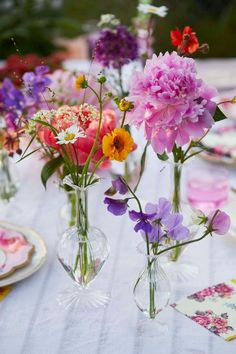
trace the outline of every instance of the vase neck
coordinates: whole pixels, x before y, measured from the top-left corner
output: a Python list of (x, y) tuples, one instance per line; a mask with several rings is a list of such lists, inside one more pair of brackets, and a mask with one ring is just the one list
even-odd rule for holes
[(88, 213), (88, 190), (86, 189), (77, 189), (75, 192), (75, 223), (76, 227), (78, 227), (84, 235), (87, 235), (87, 231), (89, 226)]
[(172, 166), (171, 177), (171, 182), (172, 190), (171, 194), (172, 204), (172, 208), (173, 212), (180, 212), (181, 210), (181, 182), (182, 170), (183, 164), (178, 163), (174, 163)]

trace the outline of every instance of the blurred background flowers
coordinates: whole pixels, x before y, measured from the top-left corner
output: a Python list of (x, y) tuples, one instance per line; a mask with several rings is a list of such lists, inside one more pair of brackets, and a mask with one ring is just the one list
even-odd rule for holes
[[(20, 54), (35, 53), (42, 57), (48, 56), (56, 50), (60, 51), (64, 46), (72, 57), (79, 47), (81, 54), (77, 53), (81, 58), (86, 57), (88, 49), (84, 41), (88, 33), (95, 33), (97, 29), (97, 23), (102, 13), (114, 13), (120, 19), (122, 23), (130, 25), (130, 18), (136, 16), (138, 0), (102, 0), (98, 1), (90, 0), (79, 1), (73, 0), (0, 0), (0, 58), (4, 59), (20, 50)], [(211, 49), (207, 57), (232, 57), (236, 55), (236, 48), (233, 44), (235, 40), (236, 22), (236, 0), (166, 0), (164, 1), (153, 1), (152, 5), (159, 6), (166, 5), (169, 9), (168, 15), (164, 20), (158, 17), (154, 36), (156, 51), (164, 51), (173, 49), (170, 43), (169, 35), (170, 31), (177, 27), (182, 28), (187, 24), (196, 30), (199, 38), (210, 44)], [(54, 53), (53, 63), (59, 59)], [(151, 3), (147, 0), (143, 0), (142, 3)]]

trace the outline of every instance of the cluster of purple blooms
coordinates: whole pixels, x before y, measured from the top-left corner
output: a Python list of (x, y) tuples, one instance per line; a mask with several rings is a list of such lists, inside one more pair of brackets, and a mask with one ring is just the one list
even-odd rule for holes
[(95, 53), (97, 61), (101, 63), (105, 67), (112, 67), (118, 69), (132, 61), (138, 58), (138, 46), (137, 39), (132, 32), (129, 31), (126, 26), (122, 25), (118, 25), (115, 29), (108, 28), (101, 30), (99, 37), (95, 45)]
[(25, 104), (26, 104), (24, 95), (22, 93), (19, 89), (17, 89), (10, 79), (6, 78), (4, 80), (0, 89), (0, 114), (4, 115), (7, 127), (8, 127), (15, 130), (17, 127), (17, 123), (16, 123), (18, 116), (22, 114), (25, 108)]
[(40, 108), (43, 101), (41, 96), (45, 91), (51, 81), (46, 75), (50, 69), (46, 66), (40, 66), (35, 68), (35, 72), (29, 72), (24, 74), (23, 79), (23, 88), (19, 89), (14, 85), (10, 79), (5, 78), (0, 89), (0, 114), (4, 115), (7, 127), (14, 130), (17, 129), (17, 122), (18, 118), (24, 115), (31, 115), (36, 110)]
[[(183, 216), (178, 213), (171, 213), (171, 204), (166, 198), (160, 198), (157, 204), (147, 203), (145, 210), (145, 212), (137, 211), (133, 210), (129, 211), (129, 218), (136, 223), (134, 227), (135, 232), (141, 231), (143, 235), (148, 235), (149, 242), (156, 243), (154, 242), (159, 242), (166, 237), (170, 238), (177, 241), (186, 240), (189, 236), (189, 231), (187, 227), (183, 226)], [(130, 198), (120, 199), (114, 199), (106, 196), (104, 203), (107, 204), (108, 211), (115, 215), (124, 215), (128, 209), (128, 202)], [(127, 187), (120, 177), (112, 182), (113, 188), (120, 194), (126, 194), (128, 190)]]

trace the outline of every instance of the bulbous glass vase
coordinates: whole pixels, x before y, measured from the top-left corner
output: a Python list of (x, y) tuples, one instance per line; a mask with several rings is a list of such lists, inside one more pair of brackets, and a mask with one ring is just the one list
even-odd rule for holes
[[(166, 161), (162, 170), (166, 169), (167, 175), (165, 174), (162, 178), (166, 181), (168, 173), (170, 176), (170, 185), (169, 196), (172, 203), (172, 211), (175, 213), (181, 213), (183, 216), (183, 225), (187, 227), (190, 232), (189, 236), (188, 241), (192, 240), (200, 234), (202, 230), (199, 225), (195, 224), (193, 220), (196, 218), (196, 210), (190, 206), (187, 202), (183, 202), (182, 194), (183, 180), (183, 171), (185, 164), (180, 163), (176, 163), (172, 161)], [(188, 249), (188, 246), (181, 246), (182, 241), (174, 241), (168, 240), (168, 244), (165, 246), (170, 246), (174, 245), (179, 246), (170, 251), (166, 256), (167, 257), (162, 257), (162, 264), (163, 268), (168, 276), (168, 278), (174, 281), (187, 281), (193, 278), (198, 275), (199, 269), (197, 265), (193, 264), (191, 260), (188, 259), (186, 250)]]
[(167, 276), (162, 268), (160, 260), (158, 256), (154, 254), (145, 254), (145, 243), (143, 242), (138, 245), (137, 249), (140, 254), (142, 254), (145, 261), (145, 265), (141, 272), (135, 284), (133, 292), (134, 294), (134, 299), (137, 306), (145, 315), (148, 319), (155, 319), (158, 314), (169, 304), (170, 296), (170, 284)]
[(87, 199), (88, 189), (92, 186), (87, 186), (86, 188), (75, 186), (75, 193), (76, 201), (75, 205), (76, 217), (76, 225), (69, 228), (64, 232), (59, 242), (58, 247), (57, 255), (60, 262), (67, 273), (71, 277), (74, 282), (74, 286), (62, 292), (58, 297), (59, 303), (67, 307), (78, 307), (86, 310), (104, 306), (109, 302), (109, 294), (105, 294), (100, 291), (91, 289), (90, 285), (102, 268), (109, 255), (109, 249), (107, 239), (104, 233), (96, 227), (90, 226), (88, 220), (88, 197)]
[(15, 195), (17, 191), (17, 188), (11, 173), (9, 157), (7, 151), (4, 149), (0, 149), (0, 201), (4, 203), (6, 203), (10, 201)]

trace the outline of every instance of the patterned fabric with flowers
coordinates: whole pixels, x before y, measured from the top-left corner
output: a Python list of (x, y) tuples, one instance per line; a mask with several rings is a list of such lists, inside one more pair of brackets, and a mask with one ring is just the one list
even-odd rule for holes
[(224, 283), (221, 283), (214, 286), (210, 287), (209, 287), (193, 294), (187, 297), (190, 299), (194, 300), (198, 302), (202, 302), (205, 301), (206, 298), (209, 298), (209, 300), (214, 301), (216, 297), (226, 298), (230, 297), (234, 292), (235, 294), (235, 289), (232, 287)]
[(236, 318), (235, 314), (236, 306), (236, 284), (235, 279), (227, 282), (218, 284), (204, 289), (185, 298), (172, 305), (172, 307), (210, 331), (228, 341), (236, 339)]
[(219, 316), (213, 313), (213, 311), (209, 310), (207, 311), (202, 312), (200, 311), (196, 311), (194, 316), (191, 316), (190, 318), (201, 325), (202, 326), (206, 328), (210, 331), (217, 335), (221, 334), (222, 333), (226, 334), (235, 329), (233, 327), (228, 325), (228, 317), (229, 317), (227, 313), (223, 313)]

